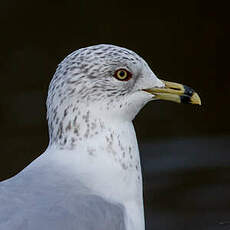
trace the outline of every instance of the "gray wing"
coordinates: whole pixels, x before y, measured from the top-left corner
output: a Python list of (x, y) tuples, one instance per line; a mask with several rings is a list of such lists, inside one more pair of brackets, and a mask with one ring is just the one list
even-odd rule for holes
[[(56, 183), (51, 184), (46, 181), (38, 181), (34, 179), (19, 176), (9, 180), (0, 183), (0, 229), (9, 230), (83, 230), (125, 230), (125, 218), (123, 206), (112, 203), (95, 194), (91, 194), (81, 183), (78, 183), (78, 192), (72, 192), (72, 187), (68, 183), (63, 186)], [(75, 191), (76, 189), (76, 181), (75, 183)]]

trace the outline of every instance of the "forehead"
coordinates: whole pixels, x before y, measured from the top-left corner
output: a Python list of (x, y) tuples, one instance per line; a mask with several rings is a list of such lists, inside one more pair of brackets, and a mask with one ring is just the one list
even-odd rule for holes
[(142, 59), (141, 57), (134, 52), (125, 48), (120, 47), (112, 45), (107, 45), (101, 44), (103, 45), (97, 45), (84, 48), (77, 50), (65, 58), (64, 61), (66, 61), (70, 60), (75, 61), (82, 62), (91, 63), (98, 60), (100, 61), (107, 62), (107, 61), (112, 62), (129, 62), (133, 64), (135, 64), (139, 63)]

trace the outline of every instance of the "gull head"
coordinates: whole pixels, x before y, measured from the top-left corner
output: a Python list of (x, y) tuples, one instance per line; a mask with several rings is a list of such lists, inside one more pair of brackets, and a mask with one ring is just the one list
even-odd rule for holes
[(47, 103), (49, 112), (49, 106), (61, 106), (65, 104), (74, 104), (83, 107), (85, 106), (98, 108), (106, 114), (124, 119), (132, 119), (144, 104), (153, 98), (153, 95), (146, 93), (143, 89), (158, 87), (164, 87), (164, 83), (157, 78), (143, 59), (135, 53), (127, 49), (111, 45), (97, 45), (80, 49), (67, 56), (60, 64), (57, 69), (49, 88), (49, 95)]
[(127, 120), (131, 121), (143, 106), (148, 102), (152, 100), (168, 100), (180, 103), (181, 102), (187, 103), (200, 104), (199, 96), (190, 88), (180, 84), (168, 82), (158, 79), (143, 58), (134, 52), (125, 48), (112, 45), (101, 44), (80, 49), (67, 56), (59, 65), (50, 84), (49, 89), (47, 103), (47, 114), (50, 132), (53, 132), (54, 126), (59, 124), (64, 121), (66, 117), (73, 120), (77, 110), (86, 111), (90, 111), (98, 116), (115, 120)]

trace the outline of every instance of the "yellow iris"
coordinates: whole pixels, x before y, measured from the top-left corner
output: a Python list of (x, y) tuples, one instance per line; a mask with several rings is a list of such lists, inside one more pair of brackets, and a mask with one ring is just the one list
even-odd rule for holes
[(127, 71), (122, 69), (123, 70), (118, 70), (116, 74), (116, 77), (120, 80), (125, 80), (128, 76), (128, 75)]

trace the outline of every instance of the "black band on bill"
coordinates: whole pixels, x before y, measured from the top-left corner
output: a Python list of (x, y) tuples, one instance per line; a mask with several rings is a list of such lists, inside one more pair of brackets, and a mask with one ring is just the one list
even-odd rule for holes
[(184, 94), (189, 96), (192, 97), (192, 96), (194, 92), (195, 91), (191, 88), (185, 85), (183, 85), (184, 87), (184, 91), (185, 89)]
[(181, 103), (187, 104), (191, 103), (191, 97), (186, 95), (181, 95), (183, 96), (180, 96)]

